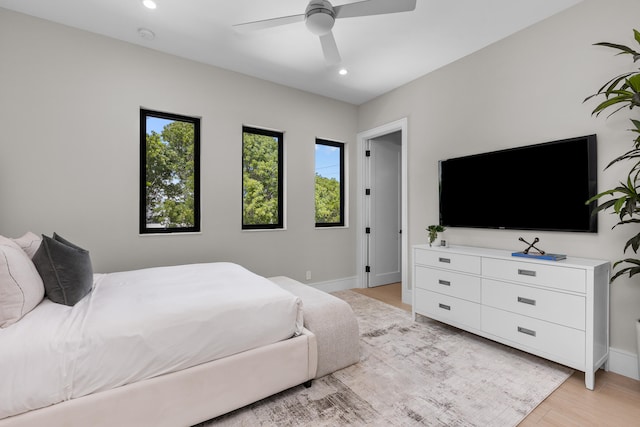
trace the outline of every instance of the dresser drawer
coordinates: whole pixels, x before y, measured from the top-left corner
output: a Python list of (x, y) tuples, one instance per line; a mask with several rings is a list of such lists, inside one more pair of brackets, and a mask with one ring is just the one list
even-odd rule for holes
[(568, 267), (563, 267), (556, 264), (552, 265), (548, 265), (500, 259), (486, 258), (482, 258), (482, 272), (483, 276), (511, 281), (515, 281), (539, 285), (557, 289), (583, 293), (586, 293), (586, 273), (584, 269), (576, 269)]
[(482, 330), (485, 332), (529, 348), (524, 350), (534, 349), (554, 356), (554, 360), (578, 369), (584, 370), (585, 360), (585, 336), (584, 332), (571, 328), (485, 306), (482, 306)]
[(581, 330), (585, 330), (585, 298), (581, 296), (568, 294), (515, 284), (496, 281), (488, 279), (482, 279), (482, 304), (535, 318)]
[(479, 303), (481, 292), (481, 279), (477, 276), (471, 276), (450, 271), (430, 268), (419, 266), (415, 266), (415, 284), (417, 288), (423, 289)]
[(474, 274), (480, 274), (481, 268), (481, 258), (477, 256), (459, 254), (455, 253), (450, 253), (445, 250), (443, 251), (435, 251), (420, 249), (416, 249), (414, 253), (415, 258), (414, 263), (429, 266), (447, 269)]
[(415, 312), (428, 317), (448, 323), (453, 321), (453, 324), (467, 325), (472, 328), (479, 329), (480, 323), (480, 304), (453, 297), (421, 289), (415, 289)]

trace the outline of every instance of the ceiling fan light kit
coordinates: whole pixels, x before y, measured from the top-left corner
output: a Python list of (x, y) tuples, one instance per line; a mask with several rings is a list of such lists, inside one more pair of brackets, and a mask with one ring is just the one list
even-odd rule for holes
[(321, 46), (326, 62), (330, 64), (340, 63), (341, 59), (335, 40), (331, 31), (336, 19), (386, 14), (411, 11), (415, 9), (417, 0), (367, 0), (354, 3), (350, 3), (334, 7), (328, 0), (311, 0), (307, 6), (304, 14), (294, 15), (263, 20), (234, 25), (237, 30), (241, 31), (265, 29), (297, 22), (304, 21), (307, 28), (312, 34), (320, 37)]
[(321, 36), (330, 32), (334, 25), (335, 21), (335, 14), (332, 6), (327, 0), (312, 0), (307, 7), (305, 14), (305, 24), (308, 30), (314, 35)]

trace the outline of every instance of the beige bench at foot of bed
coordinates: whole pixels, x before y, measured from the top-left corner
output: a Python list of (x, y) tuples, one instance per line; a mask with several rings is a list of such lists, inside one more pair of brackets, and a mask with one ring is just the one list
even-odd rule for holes
[(318, 363), (316, 378), (318, 378), (358, 362), (359, 358), (359, 332), (357, 320), (350, 305), (346, 302), (334, 296), (284, 276), (268, 278), (284, 289), (300, 297), (303, 303), (304, 323), (305, 328), (309, 329), (316, 337), (317, 341)]

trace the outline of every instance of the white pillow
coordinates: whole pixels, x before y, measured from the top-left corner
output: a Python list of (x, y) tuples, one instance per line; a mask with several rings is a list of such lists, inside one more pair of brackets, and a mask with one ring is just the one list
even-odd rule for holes
[(17, 243), (6, 237), (0, 236), (0, 328), (5, 328), (18, 321), (41, 302), (44, 296), (44, 285), (33, 263)]
[(42, 241), (41, 237), (31, 232), (28, 232), (19, 238), (14, 238), (10, 240), (12, 240), (21, 247), (22, 250), (32, 259), (35, 253), (39, 247)]

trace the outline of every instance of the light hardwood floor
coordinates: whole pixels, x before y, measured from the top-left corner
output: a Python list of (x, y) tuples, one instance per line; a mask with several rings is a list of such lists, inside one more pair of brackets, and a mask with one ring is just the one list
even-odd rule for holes
[[(567, 427), (586, 427), (590, 426), (623, 427), (640, 426), (640, 382), (620, 375), (600, 370), (596, 375), (595, 391), (587, 390), (584, 385), (584, 374), (580, 372), (575, 373), (536, 408), (520, 423), (520, 427), (542, 426)], [(411, 312), (411, 306), (401, 302), (401, 287), (399, 283), (389, 285), (365, 289), (352, 289), (355, 291)]]

